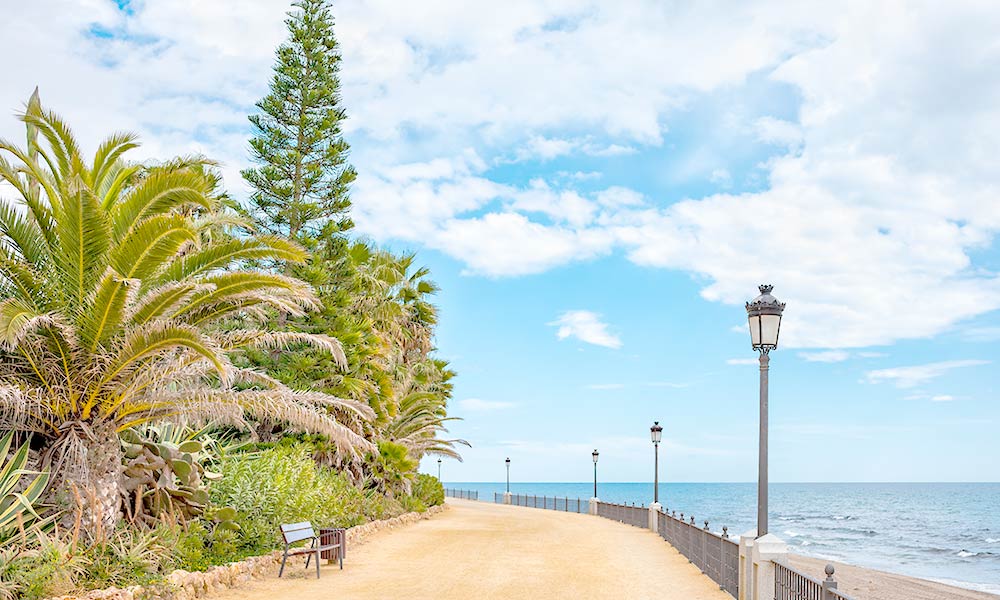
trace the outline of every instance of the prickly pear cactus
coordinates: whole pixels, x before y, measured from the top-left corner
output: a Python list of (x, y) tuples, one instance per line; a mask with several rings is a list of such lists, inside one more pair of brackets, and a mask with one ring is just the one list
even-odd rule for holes
[[(191, 439), (176, 441), (165, 439), (171, 437), (151, 428), (141, 433), (131, 430), (121, 435), (125, 453), (125, 489), (129, 497), (128, 511), (133, 518), (151, 522), (167, 517), (179, 518), (184, 521), (203, 515), (209, 506), (209, 497), (207, 482), (221, 476), (207, 470), (202, 464), (205, 458), (203, 444), (199, 441)], [(233, 517), (222, 521), (231, 521), (236, 516), (234, 511)], [(226, 509), (218, 509), (216, 514)]]

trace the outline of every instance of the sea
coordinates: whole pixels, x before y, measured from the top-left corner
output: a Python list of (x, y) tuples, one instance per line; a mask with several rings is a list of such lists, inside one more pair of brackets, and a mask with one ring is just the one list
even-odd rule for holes
[[(799, 554), (928, 579), (968, 589), (1000, 594), (1000, 483), (772, 483), (769, 489), (769, 530), (789, 544), (791, 551)], [(733, 538), (756, 527), (756, 485), (752, 483), (668, 483), (659, 485), (660, 503), (668, 510), (694, 517), (700, 526), (708, 519), (710, 529), (719, 533), (725, 525)], [(652, 483), (598, 483), (598, 498), (607, 502), (648, 505), (653, 499)], [(589, 499), (593, 494), (593, 483), (510, 483), (511, 493)], [(446, 488), (478, 491), (480, 501), (494, 502), (495, 494), (505, 492), (505, 483), (444, 482)]]

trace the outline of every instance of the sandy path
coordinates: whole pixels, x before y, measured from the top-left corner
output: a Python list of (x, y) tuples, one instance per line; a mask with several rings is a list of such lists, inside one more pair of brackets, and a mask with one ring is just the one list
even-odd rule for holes
[(295, 560), (281, 580), (274, 575), (243, 588), (216, 594), (211, 600), (334, 600), (367, 599), (462, 600), (532, 598), (559, 599), (582, 599), (733, 600), (654, 533), (608, 520), (584, 515), (449, 499), (450, 509), (430, 519), (397, 530), (378, 533), (358, 548), (349, 548), (343, 571), (324, 563), (321, 580), (305, 576), (304, 558)]

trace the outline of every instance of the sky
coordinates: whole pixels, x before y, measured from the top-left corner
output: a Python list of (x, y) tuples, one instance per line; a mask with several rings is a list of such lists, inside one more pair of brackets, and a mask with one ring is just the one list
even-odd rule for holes
[[(771, 481), (999, 481), (1000, 451), (997, 361), (1000, 347), (1000, 153), (1000, 6), (993, 2), (711, 2), (512, 0), (505, 2), (342, 0), (335, 2), (347, 136), (359, 177), (352, 191), (358, 234), (396, 249), (416, 251), (441, 286), (438, 353), (457, 369), (452, 434), (472, 442), (461, 463), (446, 458), (441, 468), (444, 481), (501, 481), (508, 456), (514, 481), (588, 481), (592, 449), (599, 448), (604, 481), (647, 481), (653, 476), (649, 425), (662, 423), (661, 481), (752, 481), (756, 478), (757, 368), (742, 307), (767, 282), (787, 305), (779, 348), (771, 358)], [(114, 130), (140, 133), (143, 159), (200, 153), (221, 161), (226, 184), (236, 198), (247, 196), (238, 171), (248, 165), (249, 112), (267, 90), (274, 49), (284, 38), (285, 1), (0, 0), (0, 52), (6, 59), (0, 95), (0, 136), (20, 142), (24, 134), (14, 117), (37, 84), (44, 104), (67, 118), (87, 149)], [(437, 465), (428, 458), (421, 469), (435, 474)]]

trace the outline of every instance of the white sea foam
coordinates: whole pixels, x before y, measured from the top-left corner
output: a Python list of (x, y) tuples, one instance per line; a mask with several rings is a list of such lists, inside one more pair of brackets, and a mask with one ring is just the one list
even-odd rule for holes
[(985, 542), (988, 543), (992, 544), (1000, 542), (1000, 538), (985, 538)]
[(787, 536), (793, 538), (798, 537), (802, 534), (789, 530), (787, 530), (783, 533)]
[(979, 554), (976, 552), (971, 552), (964, 550), (960, 550), (962, 551), (956, 552), (957, 556), (964, 558), (977, 556)]
[(980, 583), (942, 578), (926, 578), (935, 582), (971, 590), (995, 594), (1000, 594), (1000, 585), (988, 583)]

